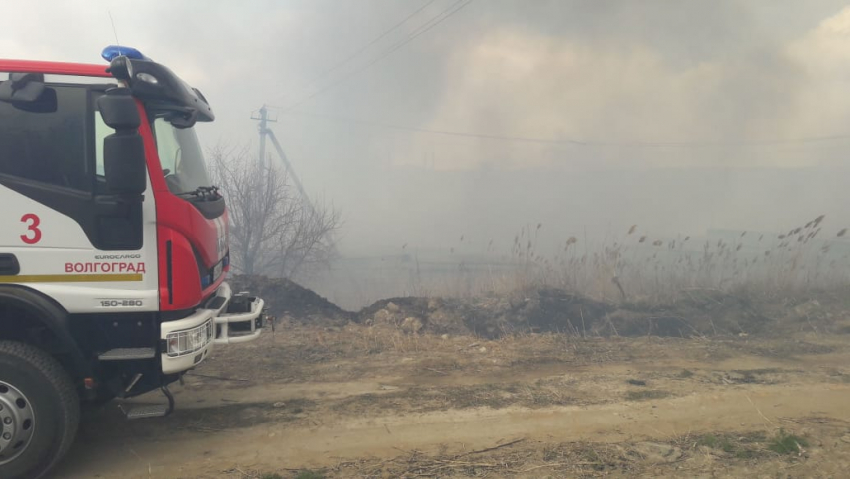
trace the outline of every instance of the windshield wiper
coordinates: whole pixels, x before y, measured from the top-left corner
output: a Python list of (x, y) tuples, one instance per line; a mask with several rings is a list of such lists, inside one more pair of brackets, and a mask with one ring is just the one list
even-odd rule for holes
[(193, 199), (208, 201), (213, 201), (218, 199), (222, 196), (219, 192), (219, 188), (216, 186), (202, 186), (192, 191), (186, 192), (176, 193), (177, 196), (190, 197)]

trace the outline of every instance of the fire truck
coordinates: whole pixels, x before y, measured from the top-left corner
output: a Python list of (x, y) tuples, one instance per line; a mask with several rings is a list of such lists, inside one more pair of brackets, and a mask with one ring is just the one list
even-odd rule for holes
[(161, 404), (126, 410), (129, 419), (167, 416), (174, 410), (174, 400), (167, 386), (208, 358), (214, 345), (249, 341), (257, 338), (266, 322), (263, 299), (232, 291), (225, 278), (229, 268), (227, 209), (222, 194), (210, 181), (194, 125), (215, 120), (205, 96), (162, 65), (129, 47), (109, 46), (101, 54), (109, 65), (0, 60), (0, 479), (41, 478), (69, 451), (79, 424), (81, 402), (99, 403), (161, 390)]

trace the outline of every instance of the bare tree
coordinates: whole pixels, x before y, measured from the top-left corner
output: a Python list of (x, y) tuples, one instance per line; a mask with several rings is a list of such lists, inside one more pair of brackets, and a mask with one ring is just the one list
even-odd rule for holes
[(332, 206), (304, 198), (289, 184), (286, 173), (274, 165), (261, 165), (248, 147), (219, 144), (209, 151), (212, 181), (221, 188), (228, 204), (230, 245), (233, 268), (242, 273), (286, 277), (292, 279), (299, 275), (307, 275), (329, 264), (336, 252), (335, 234), (341, 225), (340, 213)]

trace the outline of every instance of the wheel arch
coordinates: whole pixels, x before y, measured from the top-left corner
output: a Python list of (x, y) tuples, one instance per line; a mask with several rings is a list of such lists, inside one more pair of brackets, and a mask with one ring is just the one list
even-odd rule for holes
[(15, 340), (41, 348), (56, 358), (76, 381), (92, 375), (91, 368), (71, 334), (69, 327), (69, 316), (66, 310), (51, 298), (38, 291), (19, 285), (0, 285), (0, 340)]

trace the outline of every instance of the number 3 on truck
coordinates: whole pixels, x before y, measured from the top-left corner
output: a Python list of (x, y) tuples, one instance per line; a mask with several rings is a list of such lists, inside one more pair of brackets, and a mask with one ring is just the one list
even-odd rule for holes
[(40, 224), (40, 218), (34, 214), (30, 213), (22, 216), (21, 222), (27, 224), (27, 233), (20, 236), (21, 240), (25, 243), (30, 245), (38, 243), (42, 237), (42, 233), (39, 228)]

